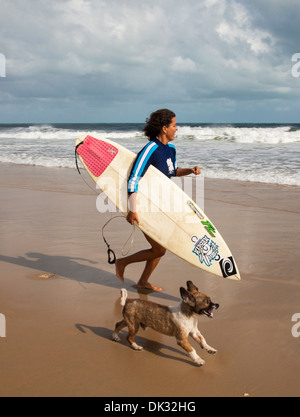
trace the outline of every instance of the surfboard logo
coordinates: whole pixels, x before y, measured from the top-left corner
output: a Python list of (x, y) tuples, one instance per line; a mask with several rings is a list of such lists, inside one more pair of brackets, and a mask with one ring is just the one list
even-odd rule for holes
[(219, 263), (224, 279), (237, 273), (233, 257), (229, 256), (231, 257), (221, 259)]
[(212, 261), (216, 259), (219, 255), (219, 246), (211, 239), (207, 236), (205, 234), (205, 236), (200, 239), (199, 239), (195, 236), (194, 235), (191, 239), (193, 243), (196, 243), (192, 252), (198, 256), (201, 264), (203, 263), (207, 266), (209, 267), (212, 265)]
[(188, 199), (187, 204), (197, 216), (200, 220), (204, 220), (204, 216), (202, 214), (193, 202), (194, 201), (189, 200)]

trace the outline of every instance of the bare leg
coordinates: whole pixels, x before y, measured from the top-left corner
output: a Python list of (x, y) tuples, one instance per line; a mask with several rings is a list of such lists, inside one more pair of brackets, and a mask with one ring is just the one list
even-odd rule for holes
[(197, 331), (191, 333), (191, 335), (195, 341), (196, 340), (200, 345), (202, 349), (203, 347), (208, 353), (213, 354), (217, 353), (217, 350), (212, 347), (208, 345), (205, 339), (202, 335), (198, 329), (197, 330)]
[(147, 260), (145, 268), (140, 279), (137, 284), (138, 288), (143, 289), (149, 289), (155, 291), (162, 291), (162, 288), (151, 284), (148, 281), (150, 277), (150, 276), (156, 267), (159, 262), (161, 258), (161, 257), (151, 260)]
[(139, 328), (139, 324), (137, 323), (128, 323), (128, 327), (129, 333), (128, 331), (127, 339), (131, 346), (134, 350), (141, 350), (143, 349), (142, 346), (137, 345), (134, 341), (134, 338), (137, 333)]
[(123, 328), (127, 326), (127, 324), (125, 320), (123, 320), (121, 321), (116, 323), (114, 333), (113, 331), (112, 339), (116, 341), (120, 341), (120, 339), (118, 335), (118, 334)]
[(142, 275), (138, 283), (138, 288), (144, 288), (151, 289), (157, 291), (161, 291), (161, 288), (154, 286), (148, 282), (150, 276), (156, 267), (160, 260), (163, 255), (165, 254), (166, 250), (152, 239), (148, 235), (144, 234), (151, 247), (150, 249), (143, 250), (132, 255), (116, 260), (116, 275), (123, 283), (124, 279), (124, 273), (125, 269), (129, 264), (134, 263), (146, 261), (146, 265)]
[(182, 336), (179, 338), (177, 338), (177, 344), (183, 348), (189, 355), (194, 362), (196, 364), (200, 366), (204, 365), (205, 363), (205, 362), (202, 358), (198, 356), (195, 350), (189, 343), (187, 339), (187, 337), (182, 337)]

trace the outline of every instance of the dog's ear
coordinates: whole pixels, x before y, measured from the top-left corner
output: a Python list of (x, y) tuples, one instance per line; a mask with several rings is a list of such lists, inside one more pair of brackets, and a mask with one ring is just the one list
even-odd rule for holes
[(198, 291), (198, 288), (194, 285), (192, 281), (187, 281), (187, 290), (190, 292), (194, 292)]
[(184, 302), (190, 305), (195, 306), (196, 302), (195, 297), (184, 288), (182, 287), (181, 286), (180, 291), (181, 297)]

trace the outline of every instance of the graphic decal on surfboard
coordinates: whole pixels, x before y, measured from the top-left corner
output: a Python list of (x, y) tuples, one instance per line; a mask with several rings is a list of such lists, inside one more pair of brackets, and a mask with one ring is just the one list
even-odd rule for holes
[(205, 236), (200, 239), (199, 239), (195, 236), (194, 235), (191, 239), (193, 243), (196, 243), (192, 252), (199, 257), (200, 262), (202, 263), (204, 262), (209, 268), (212, 264), (212, 261), (218, 257), (219, 255), (219, 246), (211, 239), (205, 235)]
[(237, 273), (233, 257), (229, 256), (231, 257), (225, 258), (220, 260), (219, 264), (224, 278), (235, 275)]
[(194, 201), (189, 200), (188, 199), (187, 204), (197, 216), (200, 220), (204, 220), (204, 217), (193, 202)]

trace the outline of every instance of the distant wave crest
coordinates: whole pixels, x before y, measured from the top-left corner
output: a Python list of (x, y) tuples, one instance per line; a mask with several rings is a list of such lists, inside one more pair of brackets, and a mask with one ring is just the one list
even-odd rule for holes
[[(211, 178), (223, 178), (237, 180), (294, 185), (300, 186), (300, 125), (238, 125), (180, 124), (177, 133), (175, 141), (177, 152), (178, 166), (200, 166), (204, 175)], [(147, 142), (142, 132), (142, 124), (74, 124), (0, 125), (0, 163), (7, 163), (33, 165), (48, 167), (74, 168), (74, 145), (76, 138), (87, 134), (110, 139), (137, 153)]]

